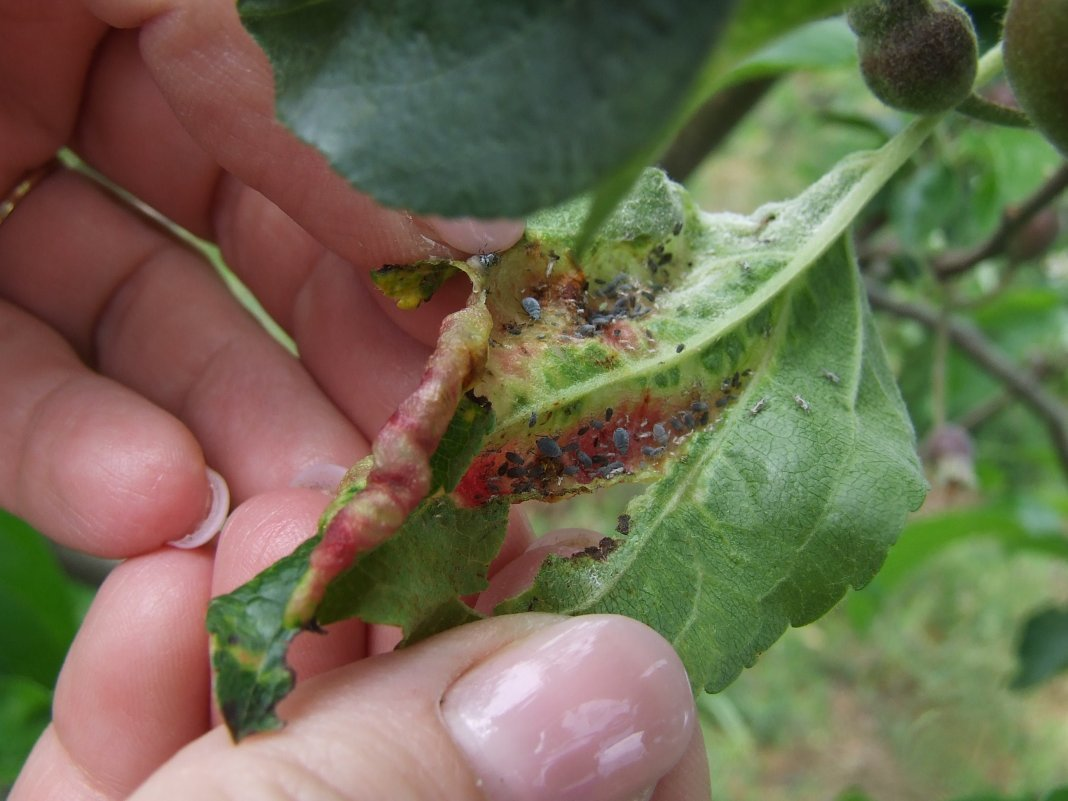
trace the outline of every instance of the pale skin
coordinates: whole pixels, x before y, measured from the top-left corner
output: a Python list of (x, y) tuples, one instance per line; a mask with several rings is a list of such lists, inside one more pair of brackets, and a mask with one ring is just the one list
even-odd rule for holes
[[(105, 583), (62, 670), (52, 722), (23, 771), (12, 799), (120, 799), (152, 777), (145, 798), (232, 797), (257, 788), (309, 798), (479, 799), (481, 794), (436, 716), (442, 686), (495, 649), (553, 621), (547, 617), (516, 616), (462, 629), (385, 660), (364, 658), (385, 647), (390, 635), (352, 621), (335, 627), (335, 636), (298, 640), (293, 663), (304, 682), (282, 712), (296, 721), (279, 736), (252, 738), (236, 749), (212, 717), (204, 615), (209, 598), (242, 582), (309, 536), (327, 497), (316, 491), (289, 487), (295, 474), (315, 463), (351, 465), (368, 453), (370, 439), (419, 378), (443, 314), (461, 304), (466, 290), (459, 282), (416, 312), (399, 312), (369, 288), (367, 269), (433, 255), (458, 256), (507, 247), (522, 233), (517, 222), (444, 224), (381, 208), (334, 176), (318, 155), (296, 141), (273, 120), (271, 75), (265, 59), (241, 28), (230, 0), (0, 0), (0, 194), (67, 144), (100, 171), (188, 230), (219, 245), (226, 260), (297, 343), (302, 359), (294, 359), (247, 316), (197, 253), (69, 170), (57, 170), (39, 183), (0, 228), (0, 449), (0, 503), (64, 546), (125, 561)], [(236, 511), (217, 546), (181, 552), (164, 545), (194, 529), (207, 504), (206, 464), (227, 478)], [(656, 801), (708, 798), (708, 777), (700, 735), (657, 788)], [(346, 718), (362, 720), (346, 746), (355, 754), (375, 743), (375, 760), (323, 760), (324, 743), (337, 750), (336, 724)], [(517, 556), (529, 544), (530, 529), (516, 517), (500, 564)], [(381, 724), (403, 702), (411, 707), (402, 727)]]

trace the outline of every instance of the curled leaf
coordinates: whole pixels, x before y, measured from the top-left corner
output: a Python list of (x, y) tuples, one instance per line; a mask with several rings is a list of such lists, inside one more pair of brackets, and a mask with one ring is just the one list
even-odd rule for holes
[[(846, 590), (869, 582), (925, 488), (910, 425), (877, 336), (845, 231), (853, 217), (932, 129), (933, 121), (920, 120), (878, 152), (849, 157), (800, 197), (760, 208), (751, 216), (703, 213), (662, 172), (649, 170), (578, 261), (574, 252), (588, 208), (580, 201), (533, 218), (521, 243), (483, 264), (452, 263), (472, 275), (477, 285), (470, 306), (446, 324), (424, 381), (375, 442), (373, 462), (358, 469), (324, 518), (322, 541), (291, 557), (295, 568), (256, 581), (214, 604), (212, 627), (220, 700), (235, 734), (274, 724), (273, 705), (285, 694), (284, 646), (299, 627), (351, 615), (401, 624), (410, 640), (478, 617), (457, 599), (484, 586), (486, 567), (504, 534), (507, 503), (530, 499), (559, 499), (626, 480), (652, 484), (619, 515), (615, 531), (579, 555), (548, 558), (531, 588), (496, 611), (616, 612), (644, 620), (675, 644), (696, 687), (721, 688), (790, 626), (821, 616)], [(381, 555), (410, 536), (398, 563)]]

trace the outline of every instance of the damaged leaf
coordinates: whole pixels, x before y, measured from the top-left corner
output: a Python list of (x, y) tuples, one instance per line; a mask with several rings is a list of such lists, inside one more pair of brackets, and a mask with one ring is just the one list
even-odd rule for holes
[[(926, 492), (910, 425), (877, 337), (845, 232), (850, 221), (931, 130), (933, 121), (920, 119), (878, 152), (850, 156), (796, 200), (766, 205), (750, 216), (703, 213), (659, 171), (647, 171), (578, 262), (574, 248), (588, 210), (582, 200), (532, 218), (524, 239), (489, 266), (454, 261), (476, 281), (469, 307), (447, 322), (423, 383), (374, 442), (374, 460), (354, 470), (321, 526), (323, 541), (293, 557), (294, 571), (268, 581), (258, 577), (240, 603), (219, 599), (212, 629), (220, 699), (232, 731), (239, 735), (273, 724), (273, 705), (287, 692), (282, 657), (291, 631), (351, 615), (401, 624), (412, 640), (477, 617), (457, 599), (482, 587), (487, 566), (504, 533), (507, 503), (530, 499), (560, 499), (622, 481), (653, 484), (619, 513), (617, 531), (573, 558), (549, 558), (530, 590), (498, 607), (498, 611), (612, 612), (630, 615), (657, 629), (676, 646), (696, 687), (721, 688), (774, 641), (787, 626), (808, 623), (874, 575), (910, 510), (918, 506)], [(394, 562), (382, 555), (408, 535), (415, 544)]]
[(458, 597), (482, 591), (486, 585), (486, 567), (501, 547), (507, 524), (508, 505), (500, 502), (477, 509), (460, 509), (446, 497), (439, 497), (421, 506), (392, 537), (369, 553), (328, 587), (313, 626), (285, 621), (285, 606), (310, 568), (310, 556), (322, 538), (317, 535), (242, 587), (211, 602), (207, 624), (212, 636), (212, 658), (220, 709), (235, 739), (281, 726), (273, 708), (294, 686), (293, 674), (284, 661), (287, 647), (301, 630), (357, 615), (367, 622), (400, 626), (409, 642), (478, 618)]
[(396, 301), (398, 308), (405, 310), (413, 309), (429, 299), (447, 280), (458, 272), (457, 267), (449, 260), (427, 260), (414, 265), (388, 265), (372, 272), (370, 277), (381, 292)]

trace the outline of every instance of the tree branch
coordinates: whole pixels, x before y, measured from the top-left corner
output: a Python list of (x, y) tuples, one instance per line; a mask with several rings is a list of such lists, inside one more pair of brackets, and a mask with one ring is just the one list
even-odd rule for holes
[[(1053, 445), (1064, 471), (1068, 475), (1068, 408), (1042, 386), (1033, 374), (1018, 366), (969, 323), (957, 318), (951, 318), (946, 321), (947, 331), (950, 341), (966, 354), (978, 365), (1000, 381), (1015, 397), (1031, 409), (1046, 425), (1051, 435)], [(883, 286), (869, 282), (867, 288), (872, 306), (904, 318), (914, 320), (935, 331), (940, 324), (941, 311), (926, 304), (913, 303), (893, 297)]]
[(764, 96), (777, 81), (777, 76), (750, 79), (728, 87), (712, 95), (695, 113), (660, 160), (659, 165), (676, 181), (684, 181), (709, 153), (717, 147)]
[(971, 269), (983, 260), (997, 255), (1004, 251), (1012, 237), (1019, 232), (1043, 209), (1068, 187), (1068, 162), (1059, 168), (1052, 176), (1029, 197), (1014, 209), (1006, 209), (997, 230), (984, 242), (972, 248), (947, 251), (933, 261), (933, 267), (938, 277), (944, 279), (958, 275)]

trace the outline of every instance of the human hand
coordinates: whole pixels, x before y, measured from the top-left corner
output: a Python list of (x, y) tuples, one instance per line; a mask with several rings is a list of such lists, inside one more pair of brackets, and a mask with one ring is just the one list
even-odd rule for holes
[[(45, 2), (0, 1), (2, 47), (0, 187), (8, 187), (66, 143), (102, 172), (193, 233), (218, 242), (226, 259), (297, 342), (302, 361), (294, 360), (247, 317), (199, 256), (74, 172), (57, 170), (42, 178), (0, 228), (0, 433), (14, 457), (0, 466), (0, 503), (66, 546), (126, 560), (105, 583), (70, 654), (57, 690), (53, 721), (22, 775), (12, 797), (124, 797), (174, 757), (184, 773), (165, 767), (151, 786), (165, 791), (176, 774), (185, 782), (209, 763), (173, 755), (195, 739), (191, 752), (238, 765), (268, 745), (295, 754), (322, 741), (299, 726), (231, 748), (211, 726), (204, 615), (210, 595), (230, 589), (311, 533), (323, 496), (287, 487), (317, 465), (354, 463), (397, 402), (415, 386), (443, 311), (456, 305), (465, 290), (458, 284), (418, 312), (401, 315), (367, 289), (366, 268), (380, 264), (505, 247), (520, 234), (516, 224), (444, 223), (380, 209), (337, 179), (315, 153), (296, 142), (272, 120), (270, 72), (227, 2)], [(393, 731), (436, 730), (439, 743), (451, 743), (424, 716), (456, 676), (504, 643), (545, 622), (519, 619), (486, 623), (388, 659), (405, 681), (391, 682), (379, 660), (357, 661), (383, 647), (382, 634), (352, 622), (334, 627), (333, 636), (303, 643), (293, 653), (301, 678), (357, 662), (300, 691), (293, 701), (329, 713), (340, 685), (377, 722), (418, 688), (424, 713)], [(174, 551), (164, 545), (196, 528), (208, 504), (207, 463), (226, 476), (238, 509), (217, 550)], [(357, 751), (377, 742), (395, 783), (425, 756), (368, 728), (341, 741)], [(618, 637), (638, 654), (659, 653), (628, 626)], [(332, 763), (301, 775), (305, 782), (333, 782)], [(503, 560), (523, 549), (523, 528), (515, 525)], [(470, 788), (477, 759), (451, 768)], [(682, 776), (695, 776), (694, 750), (693, 737)], [(436, 780), (410, 797), (434, 797)]]

